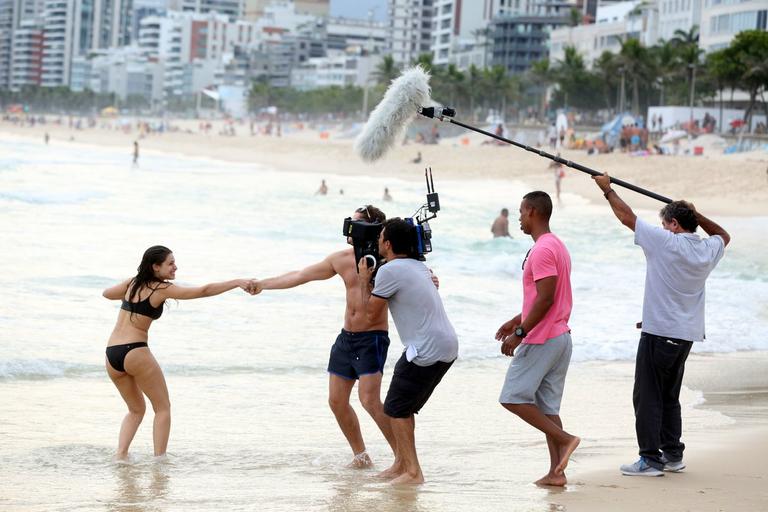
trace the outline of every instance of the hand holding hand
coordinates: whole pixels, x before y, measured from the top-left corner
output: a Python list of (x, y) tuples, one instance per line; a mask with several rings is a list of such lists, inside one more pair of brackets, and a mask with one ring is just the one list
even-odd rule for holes
[(258, 280), (254, 279), (248, 280), (244, 279), (240, 286), (242, 289), (251, 295), (255, 295), (261, 292), (263, 288)]

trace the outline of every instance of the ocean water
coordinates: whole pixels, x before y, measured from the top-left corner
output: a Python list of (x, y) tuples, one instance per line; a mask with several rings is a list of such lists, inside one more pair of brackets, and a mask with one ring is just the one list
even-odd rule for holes
[[(214, 298), (170, 303), (162, 319), (151, 327), (150, 344), (166, 375), (174, 410), (168, 460), (156, 462), (151, 456), (151, 411), (133, 443), (131, 463), (115, 464), (111, 459), (125, 406), (104, 372), (104, 348), (120, 304), (102, 299), (102, 289), (134, 274), (143, 250), (160, 243), (175, 251), (178, 284), (197, 284), (240, 277), (264, 277), (300, 268), (345, 247), (341, 221), (363, 203), (379, 204), (389, 216), (409, 216), (426, 200), (423, 179), (404, 180), (382, 175), (355, 177), (281, 172), (254, 164), (238, 164), (173, 155), (143, 154), (138, 168), (130, 167), (131, 152), (65, 143), (47, 146), (33, 140), (5, 138), (0, 143), (0, 288), (0, 509), (7, 510), (431, 510), (549, 510), (557, 496), (529, 484), (547, 470), (546, 448), (542, 438), (496, 404), (507, 363), (492, 337), (499, 325), (521, 310), (521, 263), (533, 241), (517, 230), (516, 211), (527, 184), (514, 181), (451, 181), (433, 172), (443, 209), (432, 223), (434, 251), (427, 260), (441, 280), (440, 294), (460, 339), (460, 358), (417, 420), (417, 444), (428, 483), (416, 490), (393, 489), (371, 477), (372, 472), (345, 469), (350, 452), (327, 406), (327, 355), (343, 320), (344, 288), (339, 278), (252, 297), (238, 290)], [(572, 253), (574, 362), (563, 407), (563, 418), (585, 440), (573, 462), (605, 447), (626, 444), (632, 454), (631, 384), (625, 370), (613, 370), (610, 361), (632, 360), (636, 346), (644, 280), (644, 258), (628, 230), (617, 223), (605, 205), (592, 205), (566, 191), (553, 216), (552, 227)], [(707, 284), (707, 340), (694, 351), (768, 350), (768, 271), (766, 218), (718, 218), (735, 239)], [(705, 428), (728, 423), (729, 419), (700, 407), (701, 393), (685, 390), (686, 424)], [(385, 442), (363, 410), (356, 405), (369, 449), (381, 470), (392, 461)], [(510, 208), (513, 239), (490, 239), (489, 225), (502, 207)], [(400, 343), (393, 326), (388, 371), (400, 354)], [(591, 380), (595, 371), (613, 387), (595, 390)], [(313, 195), (323, 177), (331, 187), (327, 197)], [(616, 410), (608, 419), (590, 414), (594, 408)], [(392, 203), (380, 203), (385, 185), (395, 198)], [(641, 217), (655, 222), (656, 212), (640, 211)]]

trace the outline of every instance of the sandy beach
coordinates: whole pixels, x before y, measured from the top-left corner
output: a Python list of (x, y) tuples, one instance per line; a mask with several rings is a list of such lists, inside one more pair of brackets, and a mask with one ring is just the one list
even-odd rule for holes
[[(437, 178), (481, 180), (491, 179), (520, 180), (545, 191), (554, 192), (554, 182), (549, 160), (515, 147), (481, 144), (489, 139), (475, 133), (443, 139), (436, 145), (415, 144), (399, 145), (374, 165), (363, 163), (352, 149), (353, 141), (329, 130), (329, 138), (320, 138), (321, 130), (285, 124), (282, 137), (260, 135), (249, 136), (247, 125), (237, 126), (237, 136), (217, 135), (221, 124), (215, 122), (209, 135), (197, 133), (197, 121), (174, 121), (181, 131), (150, 135), (139, 140), (141, 151), (157, 151), (239, 162), (256, 162), (281, 170), (349, 175), (385, 175), (407, 179), (422, 180), (424, 166), (431, 166)], [(636, 157), (616, 152), (611, 154), (588, 156), (585, 151), (567, 150), (561, 153), (562, 157), (671, 198), (684, 198), (712, 215), (768, 216), (768, 151), (756, 151), (734, 155), (724, 155), (717, 148), (707, 147), (703, 156), (656, 156)], [(138, 135), (100, 128), (75, 130), (60, 126), (17, 127), (7, 122), (0, 124), (0, 131), (19, 136), (42, 139), (45, 132), (50, 134), (52, 144), (88, 144), (125, 148), (127, 161), (132, 153), (132, 144)], [(601, 193), (584, 173), (568, 168), (562, 183), (562, 191), (575, 193), (592, 201), (603, 201)], [(630, 191), (623, 191), (622, 195), (632, 207), (658, 209), (658, 202)], [(422, 155), (422, 163), (411, 163), (419, 151)]]
[[(695, 414), (684, 413), (683, 437), (687, 447), (685, 458), (688, 468), (683, 474), (668, 474), (661, 478), (622, 477), (617, 466), (634, 461), (637, 451), (633, 436), (632, 397), (632, 361), (579, 363), (574, 378), (580, 390), (572, 393), (567, 387), (563, 415), (580, 418), (573, 431), (585, 437), (568, 470), (569, 483), (565, 489), (545, 489), (535, 496), (542, 506), (532, 510), (603, 511), (689, 510), (694, 511), (758, 511), (768, 506), (765, 426), (768, 421), (768, 352), (698, 353), (689, 358), (684, 384), (700, 403), (693, 408), (721, 418), (714, 429)], [(176, 155), (207, 158), (229, 162), (253, 162), (278, 170), (317, 174), (317, 182), (328, 176), (381, 176), (422, 181), (424, 166), (432, 166), (439, 191), (439, 180), (467, 180), (480, 185), (486, 180), (516, 181), (554, 194), (554, 181), (546, 159), (515, 148), (480, 144), (482, 139), (472, 136), (466, 146), (460, 138), (444, 139), (437, 145), (410, 144), (396, 147), (386, 158), (372, 166), (362, 163), (352, 150), (352, 140), (333, 136), (323, 140), (316, 129), (297, 130), (285, 125), (283, 137), (245, 135), (249, 127), (242, 125), (237, 136), (206, 135), (184, 131), (152, 135), (139, 139), (141, 154)], [(727, 228), (729, 217), (767, 218), (768, 214), (768, 151), (725, 156), (708, 147), (703, 157), (667, 156), (634, 157), (623, 154), (588, 156), (582, 151), (564, 151), (562, 156), (666, 196), (687, 199)], [(49, 133), (51, 146), (100, 147), (123, 148), (129, 166), (135, 135), (100, 128), (79, 130), (53, 126), (20, 127), (1, 122), (0, 137), (23, 140), (42, 141), (44, 133)], [(579, 195), (595, 204), (605, 204), (601, 193), (588, 177), (570, 168), (562, 183), (563, 193)], [(752, 247), (764, 247), (768, 231), (764, 223), (754, 231), (734, 234), (733, 250), (747, 251)], [(632, 207), (656, 211), (660, 203), (628, 191), (620, 193)], [(621, 443), (602, 444), (592, 433), (616, 429), (622, 430)], [(501, 382), (502, 374), (478, 380), (489, 388)], [(178, 121), (173, 124), (196, 132), (197, 121)], [(518, 420), (503, 415), (510, 428), (525, 429)], [(718, 312), (708, 310), (708, 325), (719, 321)], [(446, 387), (459, 395), (467, 389), (457, 383)], [(518, 198), (511, 197), (509, 204), (514, 219)], [(762, 318), (768, 317), (768, 303), (761, 306)], [(410, 162), (421, 151), (421, 164)], [(591, 409), (587, 413), (579, 408), (586, 402)], [(410, 510), (407, 504), (391, 510)], [(493, 399), (495, 388), (486, 393)], [(328, 185), (335, 192), (335, 182)]]

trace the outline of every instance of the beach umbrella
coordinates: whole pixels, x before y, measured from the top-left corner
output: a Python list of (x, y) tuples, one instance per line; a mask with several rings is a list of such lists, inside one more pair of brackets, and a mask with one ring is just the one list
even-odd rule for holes
[(684, 138), (687, 136), (687, 132), (683, 130), (670, 130), (660, 139), (660, 143), (665, 143), (672, 142), (676, 140)]

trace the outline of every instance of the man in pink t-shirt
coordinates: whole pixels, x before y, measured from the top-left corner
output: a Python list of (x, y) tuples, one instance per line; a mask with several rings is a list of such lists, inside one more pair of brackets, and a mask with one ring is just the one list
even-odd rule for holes
[(559, 412), (572, 346), (568, 322), (572, 306), (570, 275), (571, 264), (569, 253), (560, 239), (550, 232), (549, 221), (552, 211), (552, 200), (546, 192), (536, 191), (525, 195), (520, 206), (520, 225), (523, 232), (532, 236), (535, 244), (529, 251), (523, 264), (523, 312), (502, 325), (496, 333), (496, 339), (502, 342), (501, 350), (504, 355), (514, 356), (507, 372), (500, 399), (503, 406), (546, 435), (550, 458), (549, 473), (535, 482), (540, 485), (564, 486), (567, 482), (564, 471), (571, 455), (581, 440), (563, 430)]

